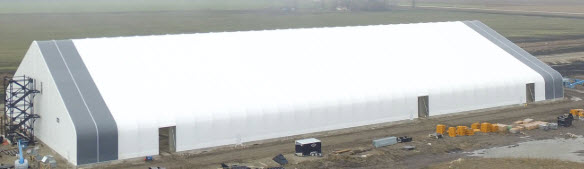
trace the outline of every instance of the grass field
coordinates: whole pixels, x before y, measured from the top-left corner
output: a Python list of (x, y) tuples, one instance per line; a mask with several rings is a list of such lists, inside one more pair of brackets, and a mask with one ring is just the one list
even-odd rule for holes
[(173, 11), (196, 10), (252, 10), (281, 7), (289, 4), (288, 0), (121, 0), (35, 0), (28, 0), (24, 1), (18, 0), (0, 0), (0, 14), (29, 13), (85, 13), (118, 12), (136, 12), (159, 11)]
[[(505, 10), (539, 11), (558, 12), (584, 13), (584, 1), (580, 0), (416, 0), (416, 5), (421, 6), (432, 6), (453, 7), (476, 8), (483, 8)], [(395, 0), (397, 4), (404, 5), (411, 5), (413, 0)]]
[[(466, 20), (480, 20), (512, 40), (517, 41), (529, 39), (558, 39), (584, 36), (584, 20), (575, 18), (552, 17), (464, 12), (456, 11), (403, 9), (397, 9), (386, 11), (368, 12), (364, 11), (344, 12), (305, 10), (293, 12), (281, 11), (280, 7), (290, 6), (293, 0), (214, 0), (212, 4), (209, 0), (197, 1), (175, 0), (163, 1), (145, 0), (113, 1), (109, 0), (103, 1), (74, 1), (70, 0), (52, 1), (28, 1), (0, 0), (0, 72), (14, 72), (32, 41), (42, 40), (99, 37), (126, 36), (231, 31), (317, 27), (387, 24)], [(309, 0), (299, 0), (301, 7), (308, 7), (316, 5), (315, 1)]]

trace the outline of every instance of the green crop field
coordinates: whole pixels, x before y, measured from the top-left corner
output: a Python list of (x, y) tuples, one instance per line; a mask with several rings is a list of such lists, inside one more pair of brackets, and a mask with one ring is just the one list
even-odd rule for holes
[[(35, 40), (45, 40), (79, 38), (148, 35), (230, 31), (342, 26), (409, 23), (466, 20), (480, 20), (514, 41), (544, 39), (558, 39), (584, 36), (584, 19), (578, 18), (519, 15), (438, 10), (432, 10), (390, 7), (389, 10), (377, 11), (363, 11), (341, 12), (332, 10), (335, 4), (328, 0), (325, 5), (313, 0), (228, 0), (170, 0), (166, 1), (142, 0), (115, 1), (111, 0), (101, 1), (59, 0), (55, 1), (39, 0), (22, 1), (12, 0), (0, 0), (0, 72), (14, 72), (29, 46)], [(286, 11), (281, 9), (292, 6), (297, 7), (295, 11)]]

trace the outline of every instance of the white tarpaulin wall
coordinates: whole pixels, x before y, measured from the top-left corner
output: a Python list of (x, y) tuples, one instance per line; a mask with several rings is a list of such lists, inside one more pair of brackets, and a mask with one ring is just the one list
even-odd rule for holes
[(408, 119), (417, 117), (417, 96), (429, 95), (430, 115), (436, 115), (505, 105), (526, 103), (526, 83), (535, 83), (535, 101), (545, 100), (544, 83), (542, 76), (478, 33), (461, 22), (434, 23), (281, 30), (219, 33), (87, 39), (72, 40), (118, 125), (120, 159), (158, 154), (158, 127), (177, 126), (177, 151), (231, 144), (271, 138), (385, 122)]

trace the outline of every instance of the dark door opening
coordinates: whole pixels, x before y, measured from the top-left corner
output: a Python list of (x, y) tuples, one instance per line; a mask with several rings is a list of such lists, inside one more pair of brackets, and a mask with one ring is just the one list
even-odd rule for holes
[(160, 154), (165, 153), (172, 153), (176, 152), (176, 127), (174, 126), (169, 127), (159, 128), (159, 152)]
[(429, 100), (428, 96), (419, 96), (418, 99), (418, 117), (420, 118), (424, 118), (429, 117)]
[(535, 92), (534, 88), (535, 84), (533, 83), (530, 83), (526, 84), (526, 101), (527, 103), (531, 103), (535, 101)]

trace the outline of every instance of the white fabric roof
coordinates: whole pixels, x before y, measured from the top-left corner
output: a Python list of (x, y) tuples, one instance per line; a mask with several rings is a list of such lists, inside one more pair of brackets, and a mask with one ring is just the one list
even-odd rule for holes
[[(177, 126), (177, 149), (182, 150), (257, 140), (271, 137), (303, 133), (317, 130), (349, 127), (373, 121), (377, 122), (412, 118), (417, 111), (416, 96), (431, 95), (430, 102), (433, 115), (525, 102), (525, 83), (536, 83), (536, 100), (544, 100), (542, 76), (461, 22), (431, 23), (280, 30), (130, 37), (79, 39), (73, 41), (118, 125), (120, 144), (120, 158), (132, 157), (159, 151), (144, 139), (151, 136), (157, 140), (157, 127)], [(368, 104), (370, 109), (379, 109), (386, 113), (369, 114), (363, 113), (358, 117), (335, 114), (343, 111), (343, 105), (354, 105)], [(318, 123), (318, 126), (305, 128), (280, 134), (269, 129), (291, 123)], [(309, 111), (308, 116), (315, 117), (315, 122), (300, 121), (298, 111)], [(328, 117), (334, 118), (329, 121), (320, 119)], [(294, 122), (281, 122), (287, 119)]]

